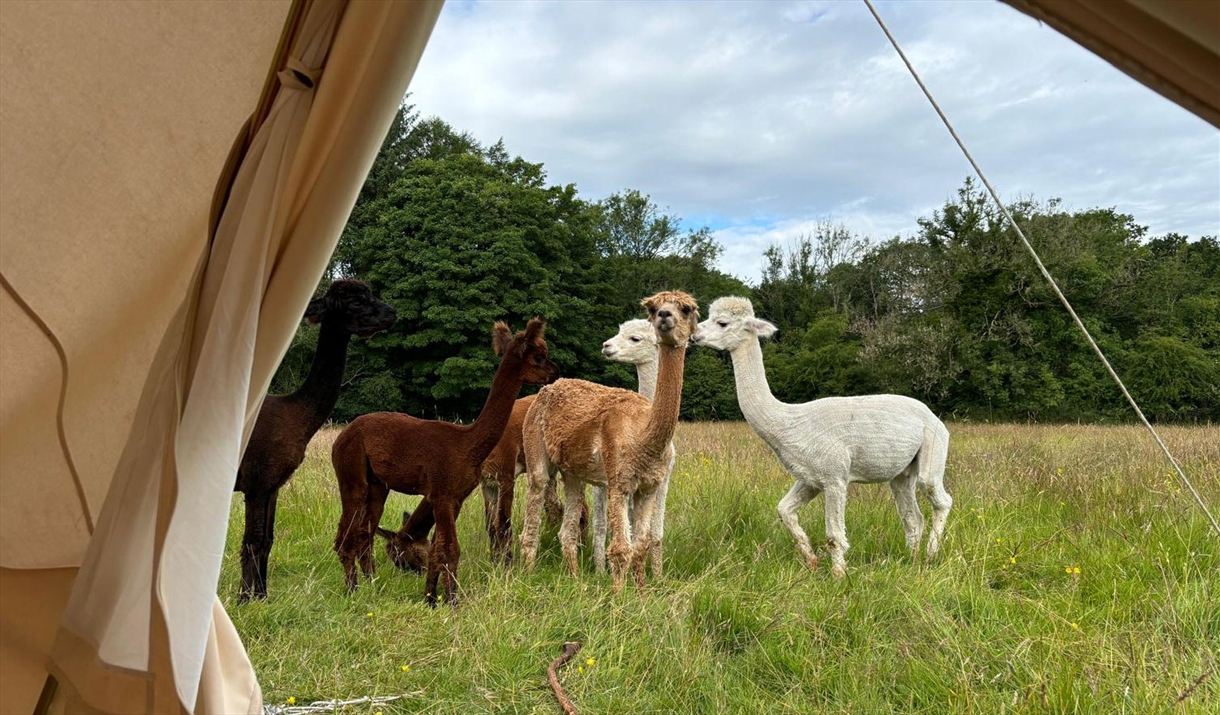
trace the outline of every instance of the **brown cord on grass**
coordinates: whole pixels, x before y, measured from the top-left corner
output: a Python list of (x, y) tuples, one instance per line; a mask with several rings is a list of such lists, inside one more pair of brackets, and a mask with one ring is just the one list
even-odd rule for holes
[(567, 696), (557, 677), (557, 669), (566, 664), (582, 647), (581, 642), (564, 642), (562, 654), (551, 662), (548, 668), (548, 679), (553, 692), (564, 712), (568, 715), (576, 715), (576, 709)]

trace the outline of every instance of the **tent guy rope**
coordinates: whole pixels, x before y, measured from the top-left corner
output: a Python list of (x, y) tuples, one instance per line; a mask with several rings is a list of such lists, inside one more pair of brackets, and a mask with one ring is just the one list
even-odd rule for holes
[(1039, 256), (994, 189), (923, 82), (870, 0), (862, 0), (926, 97), (942, 121), (1007, 221), (1013, 228), (1040, 271), (1059, 299), (1135, 412), (1139, 419), (1155, 440), (1176, 471), (1182, 483), (1186, 485), (1194, 499), (1209, 521), (1216, 534), (1220, 536), (1220, 526), (1183, 470), (1113, 368), (1041, 260)]

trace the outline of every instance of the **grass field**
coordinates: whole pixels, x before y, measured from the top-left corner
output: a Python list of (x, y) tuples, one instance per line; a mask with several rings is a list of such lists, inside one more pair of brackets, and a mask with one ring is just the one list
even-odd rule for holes
[[(459, 609), (424, 607), (422, 577), (393, 569), (378, 542), (376, 579), (348, 597), (331, 544), (340, 511), (328, 454), (336, 429), (317, 435), (305, 463), (281, 496), (268, 602), (236, 605), (242, 505), (235, 497), (220, 593), (251, 654), (267, 703), (409, 693), (398, 705), (352, 707), (351, 713), (558, 713), (544, 669), (567, 639), (584, 642), (584, 649), (560, 677), (581, 713), (863, 713), (1220, 712), (1220, 544), (1145, 433), (1130, 427), (954, 425), (946, 483), (955, 500), (941, 555), (932, 563), (913, 563), (887, 487), (855, 488), (848, 505), (849, 576), (832, 580), (827, 557), (815, 574), (803, 566), (774, 509), (792, 481), (746, 424), (680, 424), (666, 528), (666, 577), (640, 594), (630, 585), (616, 597), (582, 550), (585, 572), (575, 581), (564, 570), (553, 528), (545, 531), (538, 571), (530, 575), (490, 564), (478, 492), (460, 516), (462, 600)], [(1220, 428), (1168, 428), (1164, 437), (1213, 507), (1220, 508)], [(824, 541), (820, 497), (800, 515), (812, 539)], [(387, 509), (386, 526), (418, 499), (394, 495)], [(520, 479), (514, 528), (519, 528), (524, 486)]]

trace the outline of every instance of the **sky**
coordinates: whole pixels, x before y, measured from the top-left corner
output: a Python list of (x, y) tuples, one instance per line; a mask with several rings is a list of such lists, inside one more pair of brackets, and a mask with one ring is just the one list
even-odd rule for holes
[[(971, 169), (862, 2), (707, 1), (703, 2), (448, 0), (410, 87), (409, 101), (425, 116), (436, 115), (488, 145), (502, 138), (509, 152), (545, 165), (550, 183), (575, 183), (582, 197), (593, 201), (627, 188), (639, 189), (691, 228), (708, 226), (725, 248), (720, 268), (754, 284), (760, 276), (764, 248), (791, 240), (821, 221), (833, 221), (875, 241), (915, 234), (918, 217), (929, 216), (959, 189)], [(875, 2), (896, 38), (1004, 200), (1061, 198), (1066, 209), (1111, 207), (1134, 216), (1154, 236), (1176, 231), (1192, 237), (1220, 234), (1220, 132), (1042, 24), (996, 1)]]

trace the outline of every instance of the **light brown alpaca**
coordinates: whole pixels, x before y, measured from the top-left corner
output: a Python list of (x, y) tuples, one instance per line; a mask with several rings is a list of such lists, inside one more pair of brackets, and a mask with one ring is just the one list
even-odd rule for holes
[[(529, 473), (529, 493), (521, 543), (526, 569), (532, 569), (536, 561), (542, 498), (546, 485), (558, 469), (564, 475), (565, 507), (560, 536), (564, 556), (573, 575), (577, 574), (578, 519), (585, 483), (608, 487), (611, 542), (608, 552), (615, 591), (621, 590), (629, 569), (633, 570), (638, 588), (644, 586), (645, 562), (651, 544), (651, 523), (657, 492), (669, 466), (669, 446), (678, 421), (686, 346), (698, 322), (698, 305), (690, 295), (673, 291), (660, 293), (642, 301), (658, 337), (658, 380), (653, 402), (634, 392), (578, 380), (560, 380), (542, 390), (527, 414), (523, 434), (526, 462)], [(634, 525), (628, 519), (629, 499), (633, 501)]]

